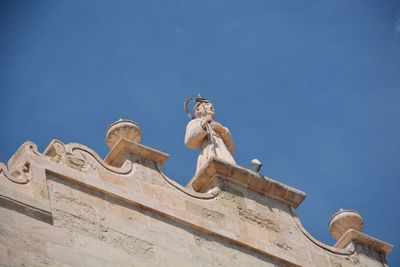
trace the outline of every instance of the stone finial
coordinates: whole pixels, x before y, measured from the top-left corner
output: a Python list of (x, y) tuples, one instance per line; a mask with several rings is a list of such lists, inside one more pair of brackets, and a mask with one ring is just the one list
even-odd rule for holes
[(329, 230), (332, 236), (335, 240), (339, 240), (343, 235), (347, 231), (351, 229), (361, 232), (363, 228), (363, 220), (361, 216), (358, 212), (352, 210), (348, 210), (340, 209), (339, 211), (334, 214), (331, 218), (329, 222)]
[(124, 138), (134, 142), (139, 143), (141, 142), (141, 131), (139, 125), (131, 120), (119, 119), (119, 120), (113, 123), (107, 128), (106, 133), (106, 142), (108, 146), (110, 149), (122, 138)]

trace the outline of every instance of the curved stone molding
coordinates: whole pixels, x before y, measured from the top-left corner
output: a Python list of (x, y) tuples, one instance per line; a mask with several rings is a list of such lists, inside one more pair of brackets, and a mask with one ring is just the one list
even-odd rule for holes
[(24, 147), (27, 151), (31, 152), (37, 156), (41, 157), (43, 156), (38, 150), (38, 148), (36, 144), (32, 142), (28, 141), (24, 143), (22, 147)]
[(12, 182), (18, 184), (26, 184), (30, 182), (32, 177), (30, 171), (30, 163), (28, 162), (23, 163), (25, 164), (19, 164), (10, 170), (8, 170), (7, 166), (4, 164), (0, 162), (0, 176), (2, 176), (6, 178)]
[(182, 186), (169, 178), (162, 172), (161, 168), (159, 163), (155, 162), (155, 164), (159, 173), (166, 182), (173, 187), (184, 194), (197, 199), (202, 199), (206, 200), (213, 199), (218, 196), (219, 191), (214, 191), (210, 194), (211, 193), (199, 193), (191, 190), (187, 188)]
[(6, 207), (19, 213), (24, 213), (33, 218), (43, 221), (47, 223), (51, 223), (51, 213), (47, 190), (48, 190), (46, 181), (45, 170), (42, 165), (48, 160), (38, 152), (37, 147), (34, 143), (28, 141), (21, 145), (8, 162), (7, 165), (0, 163), (0, 176), (3, 180), (0, 181), (0, 201), (2, 207)]
[(66, 164), (70, 167), (77, 169), (84, 172), (88, 172), (94, 169), (94, 166), (90, 164), (85, 156), (82, 152), (71, 149), (68, 152), (64, 144), (58, 141), (53, 142), (53, 147), (55, 151), (55, 156), (51, 159), (58, 163), (58, 162), (62, 162)]
[(32, 153), (38, 156), (41, 156), (37, 149), (37, 145), (29, 141), (25, 141), (21, 146), (11, 158), (8, 163), (8, 168), (5, 164), (0, 162), (0, 176), (2, 176), (14, 183), (23, 185), (29, 183), (32, 178), (30, 162), (26, 159), (21, 159), (21, 155), (28, 153)]
[(70, 167), (77, 169), (83, 172), (90, 172), (95, 170), (97, 165), (98, 165), (110, 172), (120, 175), (125, 175), (130, 174), (133, 169), (132, 164), (128, 159), (121, 167), (114, 167), (107, 164), (93, 151), (89, 148), (80, 144), (72, 143), (65, 145), (61, 141), (57, 140), (53, 140), (45, 150), (44, 155), (50, 157), (53, 161), (57, 162), (61, 162), (66, 164)]
[(312, 236), (303, 226), (301, 222), (296, 213), (295, 208), (291, 207), (291, 213), (296, 225), (302, 234), (313, 243), (317, 246), (323, 249), (332, 253), (342, 255), (347, 255), (345, 256), (351, 255), (355, 253), (355, 249), (354, 248), (351, 250), (343, 248), (335, 248), (321, 242)]

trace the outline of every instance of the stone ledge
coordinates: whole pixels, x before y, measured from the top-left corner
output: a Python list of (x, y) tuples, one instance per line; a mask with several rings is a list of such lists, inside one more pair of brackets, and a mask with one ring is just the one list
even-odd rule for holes
[(351, 229), (347, 231), (346, 231), (343, 236), (339, 239), (335, 245), (335, 247), (340, 248), (346, 248), (350, 243), (355, 242), (371, 248), (379, 252), (383, 252), (386, 257), (391, 251), (393, 247), (393, 246), (383, 241), (377, 239), (358, 231)]
[(43, 222), (51, 224), (52, 222), (52, 215), (51, 211), (49, 207), (42, 207), (37, 203), (31, 203), (31, 201), (30, 200), (26, 201), (22, 201), (19, 199), (9, 197), (1, 195), (0, 196), (0, 207), (6, 208), (17, 212), (22, 213), (33, 218), (43, 221)]
[(162, 166), (169, 159), (169, 155), (163, 152), (150, 148), (138, 143), (129, 140), (122, 137), (111, 149), (111, 150), (107, 156), (106, 155), (105, 162), (110, 165), (114, 167), (116, 162), (123, 162), (125, 161), (123, 157), (127, 157), (125, 152), (132, 154), (140, 156), (139, 157), (153, 161), (161, 165)]
[(223, 178), (247, 188), (250, 190), (283, 202), (292, 207), (297, 208), (305, 198), (306, 194), (299, 190), (295, 189), (271, 179), (263, 176), (257, 173), (236, 165), (227, 162), (218, 158), (212, 157), (194, 176), (187, 186), (198, 192), (202, 192), (203, 193), (211, 189), (212, 186), (218, 178)]

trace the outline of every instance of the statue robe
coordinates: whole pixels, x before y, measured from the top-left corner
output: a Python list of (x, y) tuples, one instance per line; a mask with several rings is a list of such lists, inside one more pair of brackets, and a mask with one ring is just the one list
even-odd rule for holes
[[(233, 156), (234, 151), (234, 147), (231, 135), (228, 128), (224, 127), (225, 132), (219, 135), (210, 127), (214, 141), (210, 140), (207, 130), (203, 129), (201, 126), (202, 118), (196, 118), (189, 122), (186, 128), (185, 140), (184, 142), (187, 147), (193, 149), (199, 149), (200, 151), (197, 162), (197, 167), (196, 172), (205, 164), (210, 157), (214, 156), (224, 160), (231, 163), (235, 163)], [(215, 148), (216, 155), (214, 154), (213, 149), (213, 145)]]

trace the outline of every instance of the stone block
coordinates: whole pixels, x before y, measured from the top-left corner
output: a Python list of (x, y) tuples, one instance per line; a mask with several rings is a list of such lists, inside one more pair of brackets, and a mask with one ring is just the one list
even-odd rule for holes
[(49, 243), (49, 249), (50, 253), (49, 257), (57, 262), (60, 262), (67, 265), (72, 266), (111, 266), (111, 262), (106, 262), (102, 259), (94, 256), (83, 253), (76, 249), (70, 248), (72, 247), (67, 247), (52, 243)]

